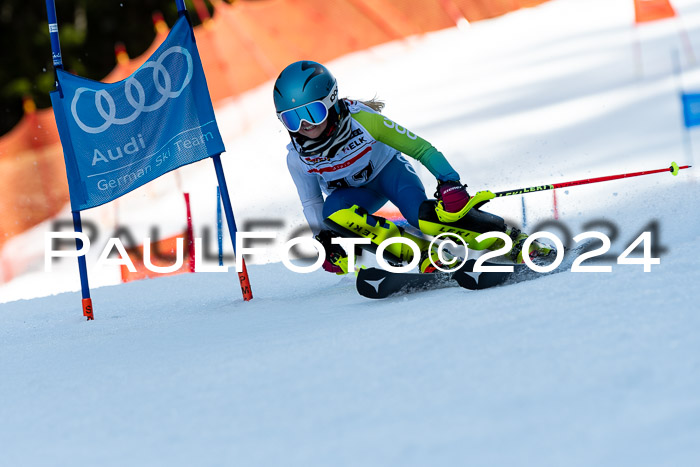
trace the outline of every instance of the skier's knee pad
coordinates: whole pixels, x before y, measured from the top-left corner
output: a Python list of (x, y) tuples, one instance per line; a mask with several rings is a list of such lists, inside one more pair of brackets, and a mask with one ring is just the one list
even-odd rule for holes
[[(361, 248), (366, 249), (374, 253), (380, 244), (389, 238), (398, 237), (408, 238), (416, 243), (421, 250), (426, 249), (428, 245), (427, 241), (409, 234), (392, 222), (382, 217), (370, 214), (362, 208), (355, 205), (350, 208), (342, 209), (333, 213), (324, 220), (324, 225), (340, 236), (347, 238), (368, 238), (372, 243), (368, 245), (360, 245)], [(413, 258), (413, 250), (407, 245), (400, 243), (393, 243), (384, 250), (388, 259), (396, 262), (409, 261)]]
[(427, 200), (421, 204), (419, 215), (419, 225), (422, 232), (429, 235), (436, 236), (445, 233), (455, 234), (463, 238), (470, 249), (481, 250), (491, 247), (498, 239), (494, 237), (477, 242), (475, 238), (484, 233), (494, 231), (505, 232), (507, 228), (503, 219), (495, 215), (480, 210), (475, 206), (471, 207), (460, 213), (448, 213), (438, 208), (438, 200)]

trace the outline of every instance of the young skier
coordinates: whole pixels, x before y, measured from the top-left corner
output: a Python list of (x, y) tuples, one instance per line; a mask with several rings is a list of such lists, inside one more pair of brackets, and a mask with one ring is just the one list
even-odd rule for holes
[[(472, 239), (482, 233), (496, 230), (508, 234), (515, 242), (510, 254), (514, 261), (523, 261), (519, 247), (527, 236), (516, 229), (507, 227), (500, 218), (479, 210), (477, 206), (488, 200), (471, 198), (458, 174), (441, 153), (425, 140), (380, 114), (384, 104), (377, 101), (364, 102), (339, 98), (337, 81), (326, 67), (313, 61), (300, 61), (291, 64), (282, 71), (274, 85), (274, 100), (277, 116), (290, 134), (291, 141), (288, 147), (287, 164), (300, 198), (305, 216), (317, 240), (322, 243), (327, 253), (322, 267), (327, 271), (339, 274), (348, 273), (347, 254), (343, 248), (330, 242), (333, 237), (365, 237), (372, 241), (371, 250), (389, 237), (402, 236), (413, 240), (422, 252), (419, 264), (421, 272), (434, 272), (441, 265), (436, 251), (429, 251), (429, 241), (409, 234), (389, 221), (373, 214), (388, 201), (392, 202), (411, 225), (430, 235), (447, 231), (459, 234), (475, 249), (503, 247), (503, 241), (495, 239), (477, 244)], [(422, 183), (402, 153), (422, 163), (437, 180), (436, 201), (429, 201)], [(397, 242), (387, 249), (388, 257), (396, 262), (411, 262), (414, 256), (412, 248)], [(549, 253), (549, 248), (533, 242), (530, 255), (544, 255)]]

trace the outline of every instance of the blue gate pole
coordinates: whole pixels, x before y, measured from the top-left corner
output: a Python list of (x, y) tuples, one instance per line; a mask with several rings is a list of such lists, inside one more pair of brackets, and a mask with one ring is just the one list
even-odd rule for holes
[[(78, 262), (81, 286), (83, 314), (89, 320), (94, 320), (94, 316), (91, 299), (88, 278), (86, 259), (86, 255), (81, 255), (77, 257)], [(74, 230), (77, 234), (82, 232), (82, 223), (80, 213), (79, 211), (72, 211)], [(76, 247), (78, 251), (83, 247), (83, 241), (76, 237)]]
[[(229, 194), (221, 161), (220, 154), (212, 156), (212, 157), (221, 194), (222, 201), (229, 231), (235, 256), (236, 242), (236, 236), (237, 228), (236, 226)], [(248, 301), (253, 298), (246, 266), (243, 258), (236, 257), (236, 262), (240, 261), (242, 266), (241, 270), (238, 274), (244, 300)]]
[(218, 246), (219, 266), (223, 266), (223, 243), (222, 220), (221, 197), (221, 192), (219, 187), (217, 185), (217, 234)]
[(674, 70), (674, 74), (676, 78), (679, 96), (681, 103), (681, 119), (682, 123), (681, 127), (683, 144), (686, 157), (691, 165), (693, 162), (693, 149), (692, 138), (690, 130), (685, 121), (685, 103), (683, 97), (685, 93), (683, 81), (683, 73), (678, 50), (674, 49), (672, 52), (672, 59)]
[[(57, 18), (54, 0), (46, 0), (46, 6), (52, 53), (52, 58), (54, 71), (63, 69), (63, 65), (58, 31)], [(83, 315), (89, 320), (94, 319), (89, 287), (85, 254), (78, 257), (78, 263), (81, 283)], [(77, 233), (82, 233), (82, 225), (80, 211), (72, 211), (74, 230)], [(78, 251), (83, 247), (83, 241), (76, 237), (76, 247)], [(56, 75), (56, 88), (60, 93), (60, 87)]]
[(178, 12), (181, 15), (185, 13), (186, 12), (186, 8), (185, 1), (183, 0), (175, 0), (177, 6)]
[[(223, 169), (220, 158), (220, 154), (212, 156), (221, 194), (221, 198), (223, 205), (229, 231), (235, 256), (236, 240), (236, 232), (237, 230)], [(245, 301), (250, 301), (253, 297), (247, 271), (243, 258), (240, 258), (241, 272), (238, 273), (242, 294)], [(184, 0), (175, 0), (179, 16), (187, 15), (187, 12)], [(240, 259), (236, 258), (237, 263)]]

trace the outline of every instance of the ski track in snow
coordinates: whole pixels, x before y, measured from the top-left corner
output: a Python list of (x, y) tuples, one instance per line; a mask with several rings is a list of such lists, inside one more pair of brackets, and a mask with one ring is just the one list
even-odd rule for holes
[[(87, 323), (81, 315), (75, 264), (59, 264), (54, 274), (35, 274), (0, 289), (7, 297), (37, 297), (41, 290), (74, 291), (0, 304), (0, 457), (6, 466), (371, 465), (700, 466), (700, 307), (699, 276), (700, 200), (695, 167), (676, 176), (662, 174), (557, 190), (561, 221), (576, 235), (590, 222), (611, 221), (620, 231), (610, 253), (620, 254), (649, 222), (657, 219), (665, 252), (649, 274), (637, 265), (613, 265), (613, 273), (562, 273), (523, 283), (475, 292), (450, 288), (374, 301), (357, 296), (352, 276), (341, 278), (319, 271), (305, 275), (288, 272), (272, 251), (248, 265), (255, 300), (243, 303), (235, 273), (198, 273), (113, 285), (111, 276), (92, 270), (95, 321)], [(376, 92), (389, 103), (386, 114), (427, 138), (447, 155), (472, 189), (503, 189), (665, 167), (673, 160), (689, 163), (683, 151), (677, 78), (673, 76), (669, 51), (681, 47), (676, 21), (641, 28), (645, 77), (634, 77), (632, 2), (554, 0), (547, 4), (474, 25), (467, 31), (447, 30), (351, 55), (328, 64), (341, 82), (343, 96), (370, 97)], [(286, 138), (273, 116), (268, 84), (218, 112), (220, 126), (229, 133), (227, 168), (237, 220), (267, 217), (284, 220), (280, 238), (302, 222), (301, 209), (282, 158)], [(196, 166), (184, 168), (183, 184), (193, 195), (193, 211), (203, 226), (213, 223), (213, 170)], [(135, 224), (163, 211), (173, 196), (128, 213), (148, 196), (139, 190), (124, 198), (124, 214)], [(700, 2), (674, 1), (692, 45), (700, 44)], [(551, 217), (551, 191), (527, 195), (529, 227)], [(520, 198), (491, 201), (485, 209), (520, 223)], [(261, 198), (261, 182), (250, 176), (251, 166), (270, 169), (264, 185), (276, 185), (269, 198)], [(682, 84), (700, 87), (700, 75), (680, 55), (686, 67)], [(434, 185), (426, 171), (418, 169), (429, 193)], [(176, 213), (162, 223), (177, 226), (182, 218)], [(241, 127), (241, 107), (254, 125)], [(46, 282), (65, 276), (54, 289)]]

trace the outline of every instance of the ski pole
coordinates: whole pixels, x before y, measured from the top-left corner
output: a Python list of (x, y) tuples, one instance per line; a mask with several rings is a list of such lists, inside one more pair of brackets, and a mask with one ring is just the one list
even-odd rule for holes
[(688, 165), (679, 167), (676, 162), (672, 162), (671, 166), (667, 168), (631, 173), (607, 176), (553, 184), (508, 190), (494, 193), (495, 198), (512, 195), (516, 195), (555, 189), (614, 180), (658, 173), (663, 172), (670, 172), (675, 176), (678, 174), (679, 170), (693, 167)]

